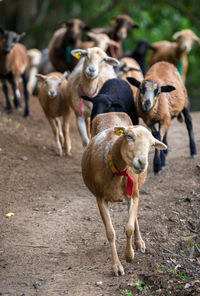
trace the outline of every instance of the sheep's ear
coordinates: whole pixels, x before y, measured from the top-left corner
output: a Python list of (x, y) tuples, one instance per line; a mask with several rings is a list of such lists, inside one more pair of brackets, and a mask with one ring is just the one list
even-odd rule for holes
[(46, 76), (41, 74), (36, 74), (35, 77), (37, 77), (39, 80), (44, 81), (46, 78)]
[(66, 78), (67, 79), (69, 77), (70, 73), (69, 71), (66, 71), (63, 73), (63, 77), (62, 75), (61, 80), (64, 80)]
[(26, 33), (24, 32), (20, 34), (19, 33), (17, 40), (17, 42), (19, 42), (25, 37)]
[(85, 50), (79, 49), (75, 49), (71, 51), (71, 55), (75, 57), (77, 59), (79, 59), (84, 56), (87, 56), (87, 51)]
[(155, 52), (156, 50), (157, 52), (157, 48), (151, 45), (149, 45), (149, 49), (150, 49)]
[(113, 66), (117, 66), (121, 64), (120, 63), (117, 59), (110, 57), (106, 56), (108, 57), (104, 58), (104, 61), (109, 64)]
[(2, 33), (4, 35), (5, 30), (1, 27), (0, 28), (0, 33)]
[(141, 28), (140, 27), (138, 24), (134, 24), (133, 23), (132, 28), (137, 29)]
[(118, 48), (120, 47), (120, 43), (115, 41), (111, 39), (110, 39), (108, 43), (110, 43), (108, 44), (114, 46)]
[(125, 127), (114, 127), (114, 133), (119, 136), (122, 134), (126, 134), (125, 135), (127, 134), (126, 129)]
[(92, 39), (96, 40), (96, 34), (92, 32), (87, 32), (87, 36), (91, 38)]
[(174, 33), (172, 37), (174, 41), (175, 40), (178, 40), (182, 35), (182, 33), (181, 32), (177, 32), (175, 33)]
[(176, 90), (176, 88), (175, 87), (170, 85), (165, 85), (167, 86), (161, 86), (161, 92), (170, 92), (174, 90)]
[(134, 85), (135, 87), (140, 88), (141, 82), (136, 79), (132, 77), (126, 77), (126, 78), (130, 84)]
[(153, 145), (156, 149), (162, 150), (166, 150), (167, 148), (167, 146), (165, 144), (158, 140), (154, 138)]
[(82, 99), (89, 101), (93, 103), (94, 103), (94, 97), (92, 98), (88, 96), (81, 96)]

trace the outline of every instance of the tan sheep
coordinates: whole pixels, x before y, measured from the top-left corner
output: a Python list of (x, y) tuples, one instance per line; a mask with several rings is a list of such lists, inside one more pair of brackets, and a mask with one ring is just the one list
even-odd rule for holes
[(80, 97), (83, 95), (94, 97), (99, 91), (105, 81), (112, 78), (116, 78), (116, 75), (114, 71), (112, 66), (119, 64), (118, 60), (108, 56), (103, 50), (97, 47), (93, 47), (86, 50), (78, 49), (71, 51), (72, 55), (80, 60), (74, 70), (69, 77), (68, 81), (67, 92), (69, 103), (74, 112), (76, 116), (77, 124), (80, 135), (82, 139), (83, 146), (86, 146), (89, 142), (90, 118), (92, 107), (92, 103), (84, 100)]
[(152, 45), (156, 50), (152, 51), (150, 57), (149, 61), (149, 65), (151, 66), (157, 62), (162, 61), (166, 61), (171, 63), (178, 67), (179, 71), (179, 72), (182, 76), (184, 82), (185, 84), (187, 69), (188, 71), (188, 60), (187, 55), (190, 51), (191, 50), (193, 45), (196, 44), (200, 44), (200, 40), (191, 30), (187, 29), (179, 32), (177, 32), (173, 35), (173, 39), (177, 41), (176, 42), (162, 41), (154, 43)]
[[(122, 202), (124, 199), (129, 201), (128, 222), (125, 228), (125, 232), (127, 237), (125, 256), (127, 262), (133, 261), (134, 255), (134, 251), (132, 245), (132, 237), (134, 233), (135, 246), (145, 253), (145, 244), (141, 236), (137, 216), (139, 197), (139, 190), (144, 182), (147, 174), (148, 160), (148, 154), (152, 145), (160, 149), (167, 149), (165, 145), (153, 137), (149, 131), (144, 126), (132, 126), (130, 118), (124, 113), (111, 113), (100, 114), (96, 116), (93, 122), (93, 129), (92, 133), (94, 136), (84, 151), (82, 159), (82, 171), (83, 179), (86, 185), (96, 198), (102, 219), (105, 226), (106, 234), (111, 247), (113, 262), (113, 271), (116, 276), (124, 274), (124, 269), (118, 257), (115, 241), (116, 237), (109, 211), (108, 202)], [(95, 131), (98, 132), (95, 136)]]
[[(191, 116), (189, 112), (187, 92), (181, 77), (174, 65), (166, 62), (158, 62), (152, 66), (146, 74), (145, 79), (141, 82), (133, 78), (127, 77), (128, 81), (138, 88), (138, 92), (136, 98), (136, 107), (138, 116), (142, 118), (147, 125), (152, 131), (154, 136), (159, 140), (164, 141), (167, 145), (167, 132), (171, 124), (171, 118), (176, 117), (182, 122), (184, 117), (188, 132), (190, 143), (190, 152), (192, 157), (196, 157), (196, 149), (193, 132)], [(165, 168), (165, 155), (162, 151), (159, 155), (156, 150), (154, 158), (154, 172), (156, 173)]]
[[(59, 156), (60, 155), (61, 157), (63, 153), (62, 148), (63, 144), (66, 155), (71, 156), (71, 143), (69, 131), (70, 108), (67, 99), (66, 94), (67, 82), (66, 78), (68, 75), (67, 71), (63, 74), (58, 72), (54, 72), (46, 75), (38, 74), (35, 76), (42, 82), (40, 86), (38, 97), (39, 97), (39, 101), (46, 116), (46, 117), (50, 124), (54, 135), (56, 140), (56, 144)], [(60, 119), (61, 115), (63, 119), (63, 125), (62, 127)]]
[[(144, 77), (140, 67), (136, 60), (132, 58), (127, 57), (123, 57), (125, 58), (120, 59), (120, 63), (124, 63), (126, 65), (127, 69), (123, 75), (120, 77), (124, 80), (127, 81), (126, 76), (127, 78), (127, 76), (136, 78), (139, 81), (143, 81)], [(130, 84), (130, 85), (132, 89), (133, 94), (133, 98), (135, 99), (137, 92), (137, 88), (134, 86)]]
[(87, 41), (82, 43), (81, 48), (85, 50), (92, 47), (98, 47), (100, 48), (106, 52), (109, 46), (119, 47), (120, 46), (119, 43), (111, 39), (110, 39), (108, 35), (103, 33), (96, 34), (92, 32), (88, 32), (87, 35), (93, 40), (91, 41)]

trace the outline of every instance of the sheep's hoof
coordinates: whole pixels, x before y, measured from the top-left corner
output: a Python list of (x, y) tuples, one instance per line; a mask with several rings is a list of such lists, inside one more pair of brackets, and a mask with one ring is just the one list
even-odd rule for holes
[(25, 112), (24, 114), (24, 118), (28, 119), (29, 117), (30, 119), (30, 115), (29, 112)]
[(12, 112), (12, 108), (10, 107), (6, 107), (5, 110), (7, 114), (13, 113)]
[(166, 166), (161, 166), (161, 171), (164, 171), (166, 168)]
[(145, 248), (146, 250), (145, 243), (143, 240), (139, 240), (135, 241), (136, 250), (137, 249), (139, 250), (143, 253), (145, 253)]
[(119, 277), (117, 276), (122, 276), (126, 273), (124, 273), (123, 265), (122, 267), (121, 263), (117, 263), (119, 264), (115, 264), (113, 265), (113, 269), (115, 276)]

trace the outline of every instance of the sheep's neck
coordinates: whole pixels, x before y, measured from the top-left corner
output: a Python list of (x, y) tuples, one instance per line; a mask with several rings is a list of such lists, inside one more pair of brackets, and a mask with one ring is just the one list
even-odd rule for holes
[(123, 136), (120, 136), (115, 142), (112, 147), (111, 156), (112, 161), (114, 166), (117, 170), (117, 171), (121, 172), (125, 170), (127, 167), (127, 166), (126, 162), (122, 159), (121, 152), (121, 145), (123, 140)]
[(94, 79), (89, 79), (84, 75), (82, 75), (81, 80), (81, 85), (82, 89), (85, 94), (85, 95), (90, 96), (96, 94), (96, 93), (98, 89), (98, 77)]
[(181, 47), (181, 43), (179, 43), (177, 44), (176, 53), (176, 57), (177, 59), (181, 59), (185, 53), (185, 52)]

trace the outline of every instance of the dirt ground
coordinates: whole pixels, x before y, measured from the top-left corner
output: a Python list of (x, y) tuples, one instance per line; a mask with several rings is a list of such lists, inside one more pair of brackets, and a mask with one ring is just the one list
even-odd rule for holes
[[(112, 273), (112, 265), (111, 250), (106, 238), (104, 228), (96, 203), (95, 199), (85, 186), (82, 179), (80, 164), (83, 150), (73, 116), (71, 130), (72, 140), (73, 158), (59, 157), (55, 153), (53, 136), (36, 97), (31, 97), (31, 115), (30, 119), (24, 119), (18, 111), (14, 110), (12, 114), (8, 115), (3, 111), (4, 99), (1, 94), (0, 99), (0, 242), (0, 295), (9, 296), (62, 296), (66, 295), (81, 296), (103, 296), (170, 295), (200, 295), (200, 161), (199, 156), (195, 159), (190, 159), (189, 155), (188, 138), (185, 126), (174, 120), (168, 136), (169, 152), (167, 159), (167, 169), (158, 176), (154, 176), (152, 169), (153, 149), (150, 154), (150, 163), (148, 177), (140, 195), (139, 218), (141, 232), (146, 244), (146, 253), (135, 252), (135, 260), (131, 263), (127, 263), (124, 258), (126, 240), (124, 230), (127, 219), (127, 207), (126, 203), (111, 205), (113, 222), (117, 235), (117, 243), (118, 253), (125, 270), (125, 276), (116, 278)], [(200, 113), (192, 113), (197, 148), (200, 154)], [(7, 213), (14, 213), (14, 216), (6, 217)]]

